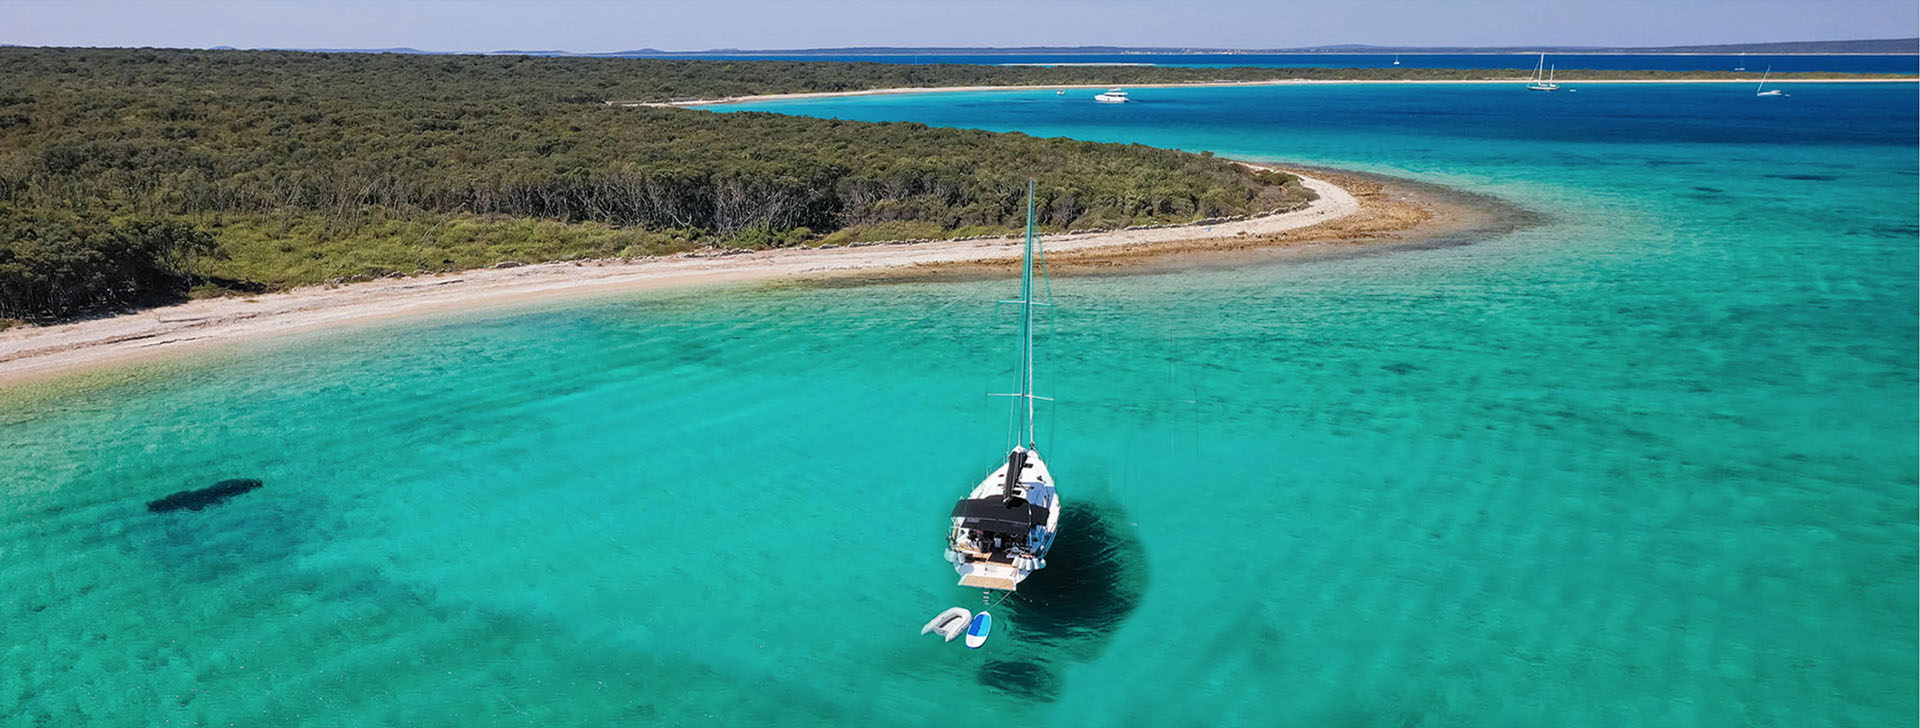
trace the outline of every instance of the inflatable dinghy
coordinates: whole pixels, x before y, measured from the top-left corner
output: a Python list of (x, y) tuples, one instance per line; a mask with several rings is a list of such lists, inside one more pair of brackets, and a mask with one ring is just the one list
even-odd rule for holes
[(991, 631), (992, 621), (990, 614), (983, 612), (974, 617), (966, 630), (965, 644), (971, 649), (977, 649), (984, 645)]
[(950, 642), (962, 633), (967, 628), (973, 615), (969, 610), (958, 607), (954, 607), (942, 612), (922, 627), (921, 634), (937, 633), (944, 637), (945, 641)]

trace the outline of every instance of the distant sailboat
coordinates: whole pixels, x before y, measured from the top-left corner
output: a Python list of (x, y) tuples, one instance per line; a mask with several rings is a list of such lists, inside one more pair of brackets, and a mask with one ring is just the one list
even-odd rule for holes
[(1396, 55), (1393, 61), (1392, 65), (1397, 66), (1401, 65), (1400, 57)]
[[(1011, 592), (1033, 572), (1043, 568), (1058, 530), (1061, 507), (1052, 477), (1036, 448), (1034, 402), (1048, 398), (1034, 394), (1034, 309), (1052, 304), (1035, 300), (1035, 262), (1040, 249), (1034, 229), (1034, 186), (1029, 182), (1028, 212), (1020, 299), (1004, 302), (1019, 305), (1021, 319), (1018, 390), (1005, 396), (1013, 397), (1011, 448), (1003, 463), (954, 505), (945, 556), (960, 576), (959, 585)], [(984, 611), (975, 618), (981, 640), (985, 639)], [(969, 646), (974, 648), (973, 630), (969, 630)]]
[(1783, 92), (1777, 89), (1769, 91), (1764, 89), (1765, 84), (1770, 74), (1770, 64), (1763, 74), (1763, 78), (1756, 90), (1756, 96), (1786, 96)]
[(1552, 71), (1547, 68), (1544, 58), (1544, 53), (1542, 53), (1531, 81), (1527, 88), (1531, 90), (1542, 91), (1554, 91), (1560, 88), (1553, 82)]

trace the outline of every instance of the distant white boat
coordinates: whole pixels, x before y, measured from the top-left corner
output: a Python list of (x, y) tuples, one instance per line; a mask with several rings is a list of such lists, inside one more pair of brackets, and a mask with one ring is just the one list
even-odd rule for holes
[(1534, 75), (1527, 87), (1529, 90), (1544, 91), (1554, 91), (1559, 89), (1558, 85), (1553, 82), (1553, 71), (1546, 66), (1543, 53), (1542, 53)]
[(1763, 74), (1763, 78), (1756, 90), (1756, 96), (1786, 96), (1783, 92), (1777, 89), (1771, 91), (1763, 89), (1767, 79), (1770, 75), (1770, 64)]
[(1094, 97), (1095, 100), (1100, 103), (1126, 103), (1130, 102), (1127, 92), (1119, 88), (1111, 88), (1105, 92)]
[(1400, 57), (1396, 55), (1392, 64), (1392, 65), (1396, 66), (1401, 65)]

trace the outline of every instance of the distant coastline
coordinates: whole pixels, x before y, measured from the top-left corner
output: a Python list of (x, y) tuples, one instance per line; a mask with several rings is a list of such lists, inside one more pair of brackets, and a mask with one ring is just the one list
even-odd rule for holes
[[(785, 280), (798, 282), (846, 277), (883, 280), (946, 275), (977, 275), (1018, 258), (1017, 236), (984, 239), (864, 244), (831, 248), (714, 251), (628, 260), (566, 261), (425, 275), (336, 286), (310, 286), (282, 293), (211, 299), (55, 325), (18, 327), (0, 332), (0, 386), (69, 376), (104, 367), (205, 350), (210, 346), (298, 332), (407, 317), (658, 288)], [(1178, 266), (1184, 259), (1202, 263), (1222, 255), (1324, 255), (1359, 246), (1414, 245), (1500, 216), (1483, 203), (1459, 198), (1426, 184), (1313, 168), (1302, 180), (1320, 196), (1306, 208), (1235, 221), (1210, 221), (1167, 227), (1047, 235), (1049, 254), (1065, 267), (1102, 270), (1151, 262)]]
[[(1118, 86), (1129, 88), (1187, 88), (1367, 84), (1436, 84), (1475, 85), (1525, 84), (1528, 79), (1524, 77), (1470, 80), (1380, 79), (1325, 80), (1319, 79), (1279, 79), (1264, 81), (1228, 81), (1181, 83), (1010, 85), (926, 87), (905, 87), (848, 91), (771, 94), (705, 99), (691, 99), (655, 102), (635, 101), (608, 101), (609, 105), (631, 107), (700, 107), (772, 101), (899, 94), (1042, 90), (1095, 90)], [(1710, 79), (1603, 79), (1589, 80), (1561, 78), (1561, 83), (1576, 84), (1755, 84), (1762, 79), (1757, 75), (1750, 78)], [(1920, 83), (1920, 78), (1842, 78), (1796, 79), (1787, 77), (1773, 79), (1778, 84), (1829, 83)]]
[[(1842, 55), (1920, 55), (1920, 38), (1867, 39), (1655, 46), (1383, 46), (1348, 44), (1261, 49), (1185, 47), (1073, 46), (969, 47), (965, 46), (921, 47), (869, 46), (778, 49), (746, 49), (726, 48), (680, 51), (645, 48), (611, 51), (587, 51), (506, 49), (486, 51), (436, 51), (402, 47), (378, 48), (264, 48), (258, 50), (290, 50), (338, 53), (399, 53), (441, 55), (462, 54), (674, 58), (696, 58), (708, 56), (804, 56), (863, 55), (867, 56), (1100, 55), (1357, 55), (1380, 54), (1421, 55), (1506, 55), (1546, 53), (1588, 55), (1730, 55), (1745, 54), (1787, 56)], [(207, 50), (231, 50), (231, 46), (218, 46)]]

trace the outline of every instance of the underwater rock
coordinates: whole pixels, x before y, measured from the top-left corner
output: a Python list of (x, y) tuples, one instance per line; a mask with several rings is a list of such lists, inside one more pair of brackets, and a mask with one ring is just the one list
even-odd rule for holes
[(1022, 661), (1003, 661), (993, 660), (981, 665), (977, 673), (977, 680), (982, 685), (1008, 694), (1043, 702), (1052, 702), (1057, 698), (1059, 691), (1058, 680), (1047, 668), (1034, 662)]
[(218, 504), (236, 495), (262, 487), (263, 483), (257, 479), (227, 479), (201, 489), (180, 491), (165, 497), (147, 503), (147, 509), (151, 512), (167, 512), (185, 509), (197, 511), (209, 506)]

